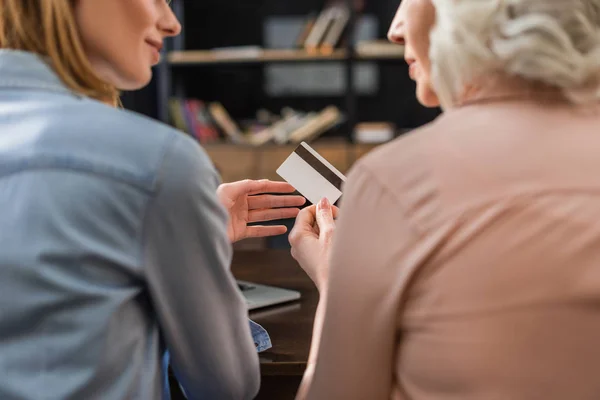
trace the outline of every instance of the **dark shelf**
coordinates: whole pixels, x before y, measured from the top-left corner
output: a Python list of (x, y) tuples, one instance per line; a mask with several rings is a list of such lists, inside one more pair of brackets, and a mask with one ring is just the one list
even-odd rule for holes
[[(368, 120), (390, 121), (401, 127), (415, 127), (429, 121), (436, 114), (419, 106), (414, 97), (414, 83), (408, 77), (403, 48), (391, 45), (385, 40), (364, 42), (355, 40), (357, 13), (352, 9), (343, 48), (336, 49), (330, 54), (312, 54), (302, 49), (260, 49), (264, 40), (259, 22), (271, 15), (300, 15), (322, 8), (326, 2), (319, 0), (306, 0), (291, 3), (272, 0), (260, 2), (237, 0), (227, 5), (211, 0), (199, 3), (193, 0), (173, 0), (173, 8), (179, 20), (184, 21), (185, 30), (181, 36), (167, 42), (163, 61), (157, 68), (157, 92), (156, 113), (163, 122), (169, 122), (169, 99), (192, 97), (221, 102), (235, 118), (252, 118), (255, 109), (263, 108), (276, 113), (285, 105), (300, 110), (318, 110), (329, 104), (335, 104), (346, 117), (346, 123), (336, 131), (329, 132), (326, 137), (342, 135), (350, 142), (357, 122)], [(283, 64), (313, 64), (342, 64), (345, 83), (344, 93), (309, 98), (304, 95), (282, 94), (272, 98), (264, 91), (265, 73), (264, 66)], [(356, 92), (356, 67), (366, 63), (376, 63), (379, 76), (386, 80), (377, 93), (361, 94)], [(397, 5), (396, 1), (369, 2), (368, 12), (378, 14), (381, 21), (377, 34), (383, 37)], [(355, 0), (346, 0), (348, 7), (353, 7)], [(191, 49), (217, 49), (213, 50), (195, 50)]]

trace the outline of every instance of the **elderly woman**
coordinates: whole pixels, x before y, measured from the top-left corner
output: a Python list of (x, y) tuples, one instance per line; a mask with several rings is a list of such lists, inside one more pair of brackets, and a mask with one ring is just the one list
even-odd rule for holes
[(445, 113), (432, 123), (373, 152), (354, 167), (348, 179), (339, 220), (335, 228), (329, 203), (303, 210), (290, 237), (295, 257), (315, 282), (321, 294), (309, 366), (298, 397), (312, 399), (456, 399), (467, 400), (500, 399), (600, 399), (600, 265), (600, 51), (600, 0), (403, 0), (391, 29), (390, 39), (404, 43), (411, 76), (417, 83), (417, 97), (426, 107), (441, 105)]

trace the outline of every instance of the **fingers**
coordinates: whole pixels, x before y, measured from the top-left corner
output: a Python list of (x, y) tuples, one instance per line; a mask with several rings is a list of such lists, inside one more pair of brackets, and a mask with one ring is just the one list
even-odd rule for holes
[(266, 195), (259, 195), (257, 196), (252, 196), (248, 198), (248, 210), (261, 209), (277, 208), (288, 207), (299, 207), (305, 204), (306, 200), (303, 196), (288, 196)]
[(224, 183), (219, 186), (217, 190), (217, 193), (219, 196), (224, 195), (231, 199), (234, 199), (247, 193), (252, 190), (252, 186), (254, 181), (250, 180), (244, 180), (228, 183)]
[(254, 195), (264, 193), (292, 193), (296, 190), (293, 186), (285, 182), (279, 182), (267, 180), (261, 180), (257, 181), (250, 181), (250, 187), (249, 195)]
[(308, 235), (318, 240), (318, 231), (314, 227), (316, 220), (316, 206), (313, 205), (305, 208), (299, 212), (293, 228), (290, 233), (288, 239), (292, 247), (299, 246), (302, 241), (302, 239)]
[(246, 238), (259, 237), (263, 237), (276, 236), (284, 234), (287, 232), (287, 227), (283, 226), (253, 226), (247, 228)]
[(338, 217), (339, 212), (339, 208), (336, 206), (330, 206), (332, 207), (333, 217), (335, 219), (339, 218)]
[(248, 222), (252, 223), (257, 222), (261, 222), (277, 220), (284, 219), (295, 218), (300, 211), (298, 208), (282, 208), (278, 209), (267, 209), (253, 210), (249, 211), (248, 216)]
[(313, 205), (305, 208), (299, 212), (292, 230), (290, 233), (289, 238), (290, 244), (295, 245), (303, 236), (308, 234), (314, 237), (318, 238), (318, 229), (315, 228), (316, 222), (316, 206)]
[(231, 198), (236, 198), (243, 195), (254, 195), (264, 193), (292, 193), (296, 190), (293, 186), (285, 182), (278, 182), (267, 180), (253, 180), (248, 179), (229, 183), (224, 183), (220, 185), (217, 192), (220, 193), (225, 194)]
[(301, 210), (296, 219), (295, 225), (299, 227), (305, 227), (312, 230), (312, 226), (316, 223), (316, 206), (312, 205)]
[(325, 241), (330, 241), (332, 236), (335, 229), (334, 214), (334, 208), (325, 197), (317, 204), (316, 216), (316, 220), (319, 227), (320, 237)]

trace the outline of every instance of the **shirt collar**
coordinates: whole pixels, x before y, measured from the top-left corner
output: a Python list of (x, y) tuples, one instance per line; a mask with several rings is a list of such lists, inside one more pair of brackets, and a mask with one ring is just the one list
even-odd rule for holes
[(16, 50), (0, 49), (0, 90), (7, 88), (34, 89), (58, 92), (67, 94), (76, 95), (67, 87), (64, 84), (52, 69), (46, 59), (34, 53)]

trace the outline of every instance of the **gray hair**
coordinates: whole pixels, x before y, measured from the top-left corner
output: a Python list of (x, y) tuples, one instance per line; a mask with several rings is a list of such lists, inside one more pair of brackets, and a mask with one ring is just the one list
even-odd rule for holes
[(600, 0), (433, 0), (437, 12), (436, 25), (431, 34), (432, 81), (443, 107), (449, 107), (455, 104), (467, 85), (492, 74), (500, 74), (522, 78), (533, 83), (538, 83), (559, 89), (568, 100), (575, 104), (590, 104), (600, 100)]

